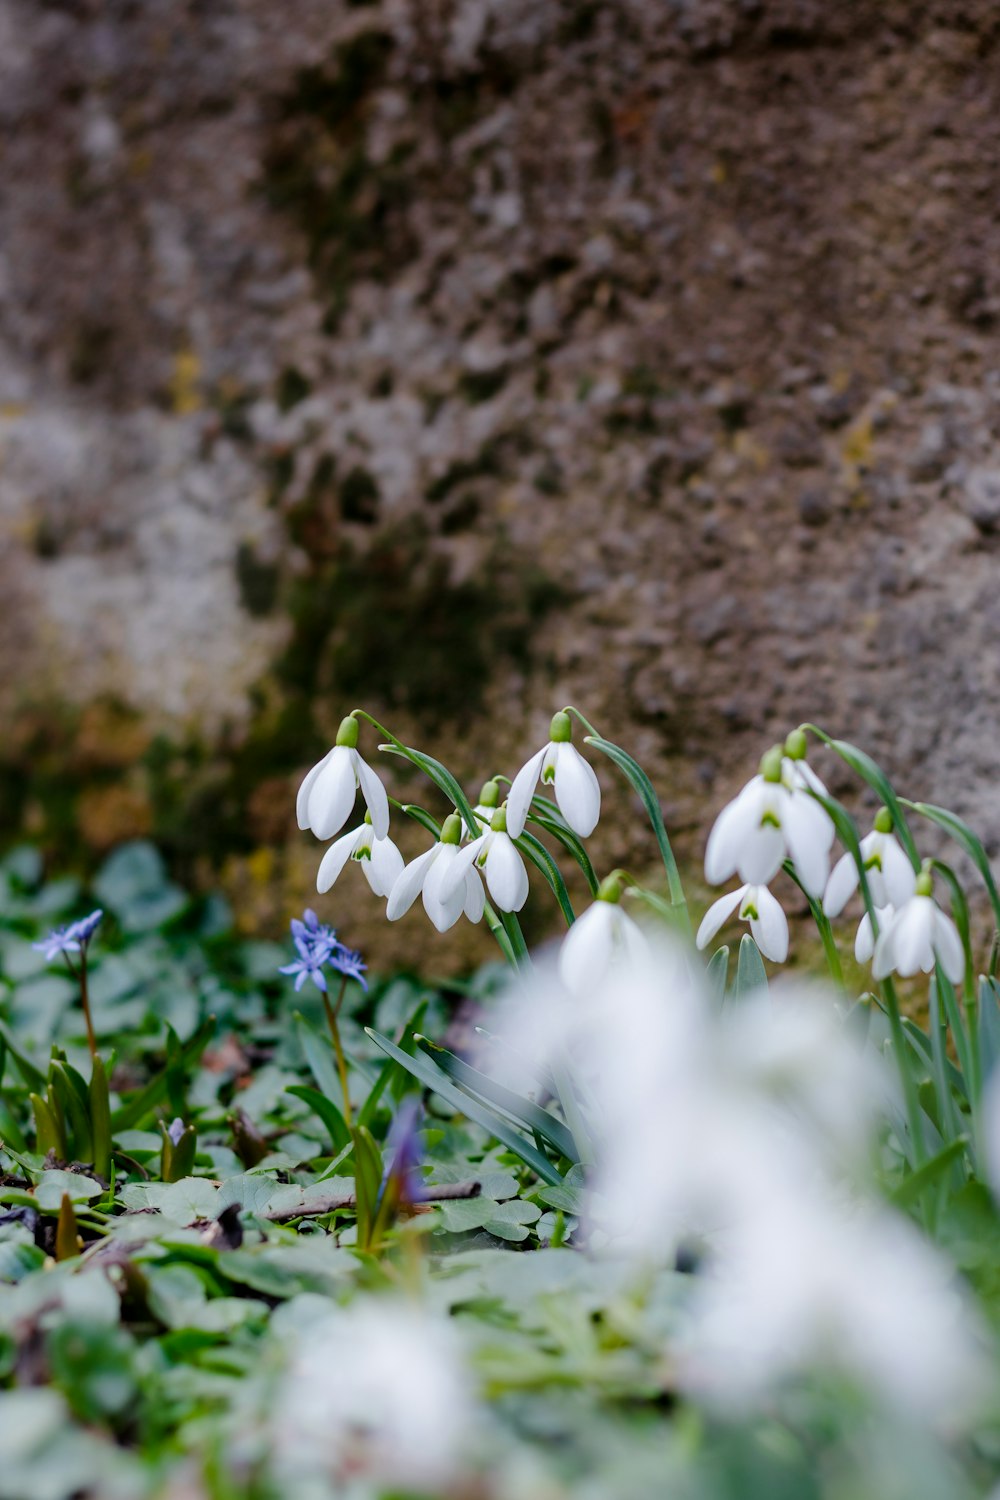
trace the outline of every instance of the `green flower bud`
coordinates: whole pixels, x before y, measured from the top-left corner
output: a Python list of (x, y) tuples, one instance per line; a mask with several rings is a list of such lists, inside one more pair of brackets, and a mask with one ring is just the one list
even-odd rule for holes
[(440, 839), (442, 844), (459, 844), (462, 836), (462, 820), (459, 814), (453, 812), (445, 820), (442, 826)]
[(601, 882), (595, 899), (615, 904), (620, 903), (622, 892), (620, 876), (618, 871), (614, 871)]
[(930, 870), (925, 866), (916, 878), (915, 885), (915, 894), (919, 896), (924, 896), (929, 897), (933, 896), (933, 877)]
[(800, 760), (805, 759), (808, 747), (807, 736), (801, 728), (797, 728), (789, 733), (785, 742), (785, 755), (794, 760)]
[(490, 779), (483, 784), (479, 798), (479, 804), (484, 807), (493, 808), (498, 807), (500, 800), (499, 784), (496, 779)]
[(370, 811), (366, 809), (364, 817), (364, 823), (370, 826), (372, 823), (372, 819)]
[(359, 725), (355, 718), (348, 716), (343, 719), (339, 728), (335, 742), (338, 747), (356, 748), (359, 735)]
[(506, 802), (493, 813), (490, 825), (491, 830), (495, 832), (507, 832), (506, 806)]
[(550, 727), (550, 740), (554, 743), (563, 743), (570, 742), (572, 738), (572, 726), (570, 717), (565, 711), (560, 711), (553, 716)]
[(879, 810), (876, 815), (874, 822), (875, 831), (881, 834), (890, 834), (893, 830), (893, 818), (891, 813), (888, 808), (883, 806)]
[(760, 772), (766, 782), (773, 783), (780, 783), (782, 776), (782, 764), (783, 754), (781, 746), (775, 745), (765, 753), (760, 762)]

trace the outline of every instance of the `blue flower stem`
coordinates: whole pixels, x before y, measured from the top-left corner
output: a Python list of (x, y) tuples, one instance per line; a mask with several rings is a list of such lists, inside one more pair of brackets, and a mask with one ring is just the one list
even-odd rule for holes
[(63, 955), (71, 974), (78, 981), (82, 1008), (91, 1058), (97, 1058), (97, 1045), (93, 1026), (89, 1000), (87, 969), (87, 957), (86, 944), (82, 944), (80, 952), (80, 964), (79, 971), (75, 970), (67, 954)]
[(345, 1122), (350, 1129), (352, 1125), (352, 1114), (346, 1061), (341, 1042), (339, 1031), (338, 1018), (346, 987), (347, 976), (343, 976), (335, 1007), (331, 1003), (327, 993), (323, 992), (323, 1001), (336, 1059), (343, 1097)]

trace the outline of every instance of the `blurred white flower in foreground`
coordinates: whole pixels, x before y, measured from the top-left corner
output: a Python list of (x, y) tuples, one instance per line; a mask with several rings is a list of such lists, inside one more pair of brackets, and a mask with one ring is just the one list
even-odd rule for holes
[(788, 855), (806, 891), (815, 898), (822, 896), (828, 878), (830, 853), (835, 833), (833, 822), (823, 807), (810, 794), (812, 790), (826, 796), (826, 788), (803, 759), (783, 755), (777, 747), (763, 756), (759, 772), (719, 814), (710, 834), (705, 855), (705, 875), (710, 884), (720, 884), (736, 873), (749, 885), (768, 885)]
[(405, 866), (393, 885), (387, 904), (387, 918), (394, 921), (405, 914), (420, 894), (426, 913), (438, 931), (443, 933), (455, 924), (463, 913), (473, 922), (481, 920), (485, 907), (485, 895), (480, 877), (474, 866), (467, 868), (462, 879), (445, 893), (446, 881), (459, 854), (462, 823), (457, 814), (450, 814), (442, 826), (440, 840), (429, 849)]
[(622, 909), (620, 884), (613, 875), (603, 882), (596, 900), (571, 926), (562, 941), (558, 961), (560, 977), (568, 989), (575, 991), (601, 984), (615, 967), (622, 964), (641, 962), (648, 954), (648, 944), (638, 924)]
[(698, 930), (696, 944), (699, 949), (705, 948), (732, 914), (737, 911), (740, 919), (749, 923), (751, 934), (762, 954), (773, 962), (782, 963), (787, 959), (789, 938), (787, 920), (780, 904), (766, 887), (746, 884), (716, 901), (707, 911)]
[(308, 772), (299, 789), (296, 806), (298, 826), (301, 830), (311, 829), (320, 840), (332, 838), (344, 825), (351, 813), (359, 785), (369, 811), (376, 838), (385, 839), (389, 828), (389, 810), (387, 794), (380, 779), (357, 752), (358, 724), (353, 717), (342, 720), (334, 748)]
[(335, 882), (350, 860), (359, 862), (373, 894), (387, 898), (404, 867), (403, 858), (391, 838), (376, 838), (369, 814), (365, 821), (355, 830), (335, 841), (326, 852), (320, 864), (317, 876), (317, 890), (321, 893), (327, 892)]
[(557, 804), (569, 827), (581, 837), (590, 836), (600, 816), (601, 794), (597, 776), (589, 764), (572, 745), (569, 714), (561, 711), (553, 717), (550, 730), (551, 740), (524, 764), (511, 783), (507, 807), (507, 827), (512, 838), (522, 835), (537, 781), (553, 785)]
[(535, 1072), (548, 1064), (573, 1078), (594, 1151), (585, 1218), (593, 1250), (632, 1259), (637, 1266), (663, 1265), (683, 1246), (696, 1250), (702, 1268), (691, 1280), (686, 1324), (668, 1359), (683, 1386), (722, 1405), (765, 1405), (774, 1387), (792, 1375), (834, 1368), (860, 1381), (886, 1402), (929, 1420), (948, 1422), (965, 1404), (981, 1372), (975, 1328), (953, 1271), (904, 1216), (882, 1206), (865, 1185), (872, 1131), (880, 1111), (898, 1108), (894, 1079), (874, 1049), (860, 1050), (825, 991), (780, 986), (719, 1009), (705, 992), (701, 970), (679, 945), (647, 946), (644, 960), (624, 961), (570, 997), (551, 975), (538, 979), (498, 1032)]
[(317, 1297), (308, 1327), (291, 1333), (295, 1350), (273, 1413), (278, 1462), (288, 1476), (321, 1471), (340, 1483), (362, 1476), (376, 1485), (423, 1492), (448, 1487), (473, 1450), (477, 1414), (456, 1328), (403, 1300), (367, 1298), (345, 1309), (332, 1308)]
[(933, 897), (932, 878), (927, 872), (917, 877), (915, 894), (894, 912), (880, 932), (874, 948), (873, 976), (880, 980), (894, 971), (907, 978), (919, 972), (931, 973), (936, 961), (953, 984), (960, 984), (965, 974), (965, 955), (961, 939), (954, 922), (937, 905)]
[[(910, 861), (894, 834), (891, 814), (884, 807), (876, 817), (874, 829), (860, 842), (860, 851), (873, 904), (877, 907), (901, 906), (913, 895), (917, 876)], [(830, 918), (838, 916), (859, 885), (859, 871), (853, 855), (849, 852), (843, 855), (833, 868), (823, 898), (823, 911)]]

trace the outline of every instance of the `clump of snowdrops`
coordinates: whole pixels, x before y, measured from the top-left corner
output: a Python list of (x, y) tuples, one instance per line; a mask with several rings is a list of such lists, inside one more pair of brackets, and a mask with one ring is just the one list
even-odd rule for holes
[[(773, 1388), (806, 1370), (836, 1370), (887, 1405), (947, 1428), (995, 1392), (985, 1333), (953, 1266), (934, 1242), (962, 1191), (1000, 1176), (1000, 1011), (995, 946), (977, 973), (968, 896), (946, 852), (948, 840), (979, 878), (999, 929), (1000, 899), (982, 842), (964, 821), (943, 808), (902, 798), (868, 754), (807, 724), (764, 753), (757, 772), (717, 816), (706, 841), (705, 874), (710, 885), (733, 885), (705, 911), (696, 933), (656, 792), (639, 764), (571, 707), (554, 714), (548, 741), (509, 775), (494, 769), (474, 801), (442, 762), (399, 741), (362, 710), (343, 719), (335, 746), (305, 777), (298, 796), (298, 824), (330, 844), (319, 865), (318, 890), (325, 894), (354, 862), (396, 922), (417, 902), (442, 934), (462, 920), (486, 921), (513, 973), (509, 997), (474, 1058), (457, 1056), (423, 1037), (411, 1057), (376, 1032), (371, 1037), (422, 1086), (486, 1127), (538, 1175), (571, 1243), (639, 1270), (672, 1261), (698, 1270), (684, 1325), (671, 1351), (679, 1385), (724, 1405), (762, 1405)], [(596, 871), (585, 844), (601, 817), (601, 783), (573, 735), (625, 777), (652, 825), (664, 876), (643, 881), (623, 869)], [(820, 936), (830, 975), (823, 988), (768, 980), (765, 961), (779, 967), (789, 956), (789, 921), (772, 885), (782, 872), (800, 888)], [(416, 803), (395, 803), (358, 747), (362, 721), (380, 733), (380, 752), (409, 759), (443, 793), (452, 809), (441, 822)], [(568, 929), (554, 948), (533, 960), (517, 919), (530, 894), (529, 869), (539, 871)], [(866, 828), (829, 792), (809, 756), (846, 761), (871, 809)], [(854, 956), (872, 975), (863, 995), (845, 992), (840, 921), (853, 902)], [(428, 848), (406, 865), (390, 835), (391, 809), (427, 830)], [(895, 979), (925, 982), (928, 1023), (920, 1026), (900, 1005)], [(583, 912), (573, 908), (564, 876), (569, 861), (580, 868), (591, 898)], [(714, 940), (732, 922), (745, 924), (736, 959)], [(368, 810), (358, 828), (343, 834), (359, 790)], [(922, 1010), (911, 984), (908, 1010)]]

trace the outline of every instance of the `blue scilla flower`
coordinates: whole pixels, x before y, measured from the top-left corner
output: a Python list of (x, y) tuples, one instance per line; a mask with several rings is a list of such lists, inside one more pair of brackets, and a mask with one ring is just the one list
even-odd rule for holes
[(347, 977), (355, 979), (367, 990), (367, 984), (362, 975), (366, 967), (359, 952), (349, 949), (337, 940), (335, 932), (330, 926), (321, 923), (313, 910), (306, 909), (302, 920), (291, 919), (291, 932), (298, 956), (293, 962), (280, 968), (278, 972), (294, 977), (297, 993), (309, 979), (325, 994), (329, 988), (325, 969), (329, 968)]
[(51, 963), (60, 955), (84, 953), (103, 917), (103, 909), (96, 909), (86, 917), (58, 929), (54, 929), (43, 939), (32, 944), (32, 948), (43, 953), (47, 962)]
[(367, 966), (363, 961), (361, 953), (338, 943), (336, 952), (331, 954), (329, 960), (330, 966), (346, 978), (355, 979), (366, 992), (368, 987), (364, 974)]

